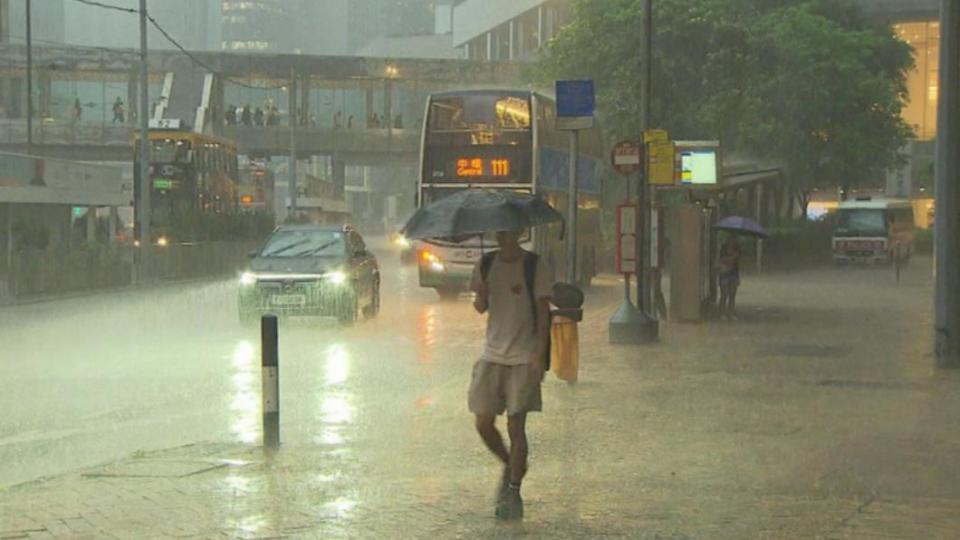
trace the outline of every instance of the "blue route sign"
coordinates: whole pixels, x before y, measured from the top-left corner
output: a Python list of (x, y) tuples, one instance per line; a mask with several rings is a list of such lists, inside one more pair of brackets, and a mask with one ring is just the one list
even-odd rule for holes
[(593, 117), (595, 108), (594, 85), (593, 80), (573, 80), (571, 81), (556, 81), (555, 89), (556, 93), (557, 116), (561, 118), (572, 118)]

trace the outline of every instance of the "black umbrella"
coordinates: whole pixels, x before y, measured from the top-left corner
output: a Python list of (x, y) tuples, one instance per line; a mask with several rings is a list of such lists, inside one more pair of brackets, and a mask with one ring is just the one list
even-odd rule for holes
[(506, 190), (467, 189), (448, 196), (419, 209), (407, 222), (403, 229), (403, 234), (410, 239), (438, 238), (442, 239), (461, 238), (492, 232), (519, 230), (545, 224), (563, 221), (563, 217), (545, 201), (537, 196)]

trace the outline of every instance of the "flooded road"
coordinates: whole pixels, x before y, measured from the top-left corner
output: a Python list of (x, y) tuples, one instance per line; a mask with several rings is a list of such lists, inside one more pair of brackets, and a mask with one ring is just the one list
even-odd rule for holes
[[(544, 412), (529, 420), (533, 469), (524, 484), (528, 512), (521, 531), (501, 529), (492, 516), (491, 498), (499, 472), (474, 432), (464, 399), (471, 365), (478, 353), (483, 323), (465, 300), (449, 303), (416, 286), (416, 269), (399, 267), (396, 254), (381, 252), (384, 305), (380, 317), (343, 330), (332, 323), (282, 322), (280, 344), (281, 452), (271, 461), (260, 453), (260, 372), (257, 328), (244, 328), (236, 321), (235, 283), (230, 280), (0, 309), (4, 359), (0, 381), (0, 478), (5, 486), (53, 474), (51, 481), (0, 491), (0, 530), (25, 531), (77, 516), (105, 535), (134, 538), (156, 530), (164, 537), (343, 537), (490, 538), (521, 535), (549, 538), (621, 537), (625, 538), (878, 537), (895, 514), (900, 538), (921, 537), (933, 522), (949, 538), (960, 526), (960, 471), (953, 464), (960, 440), (955, 411), (960, 409), (960, 377), (935, 368), (930, 349), (932, 293), (928, 259), (915, 261), (898, 287), (887, 269), (820, 269), (744, 276), (738, 323), (662, 324), (660, 343), (649, 347), (610, 346), (605, 327), (618, 304), (623, 284), (605, 276), (589, 291), (581, 338), (581, 380), (572, 386), (549, 374), (544, 384)], [(157, 472), (157, 477), (92, 478), (72, 471), (107, 462), (128, 470)], [(165, 473), (172, 465), (205, 469), (212, 459), (229, 467), (182, 477)]]
[[(260, 386), (259, 328), (242, 326), (237, 319), (237, 284), (235, 278), (214, 282), (163, 287), (147, 291), (116, 293), (0, 309), (0, 341), (3, 345), (0, 379), (0, 480), (2, 486), (118, 458), (135, 452), (208, 440), (254, 443), (260, 441)], [(450, 398), (460, 405), (462, 389), (435, 366), (453, 351), (469, 357), (477, 353), (479, 332), (482, 321), (469, 310), (468, 302), (441, 303), (432, 291), (418, 288), (415, 267), (402, 267), (395, 252), (384, 250), (378, 254), (383, 271), (383, 309), (377, 319), (341, 329), (334, 321), (295, 320), (281, 323), (280, 369), (284, 442), (330, 442), (343, 437), (342, 425), (368, 421), (372, 415), (398, 413), (397, 401), (410, 408), (431, 406)]]

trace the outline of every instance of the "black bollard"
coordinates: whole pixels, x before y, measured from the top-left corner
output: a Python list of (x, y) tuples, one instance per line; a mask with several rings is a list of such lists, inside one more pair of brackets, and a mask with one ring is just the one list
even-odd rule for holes
[(274, 450), (278, 449), (280, 443), (279, 430), (279, 395), (278, 372), (278, 320), (276, 316), (270, 315), (264, 315), (261, 320), (262, 381), (263, 444), (265, 449)]

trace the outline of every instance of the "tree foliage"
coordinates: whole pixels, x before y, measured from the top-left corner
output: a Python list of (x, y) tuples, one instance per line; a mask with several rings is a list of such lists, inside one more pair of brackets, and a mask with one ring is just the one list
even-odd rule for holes
[[(906, 99), (906, 72), (914, 65), (910, 47), (896, 39), (891, 28), (869, 24), (849, 0), (655, 0), (654, 5), (654, 42), (652, 114), (654, 125), (669, 130), (674, 139), (720, 139), (727, 152), (781, 163), (802, 202), (812, 189), (832, 185), (852, 186), (880, 183), (883, 171), (899, 163), (898, 151), (911, 133), (899, 114)], [(610, 138), (638, 138), (641, 69), (640, 54), (642, 0), (574, 0), (575, 19), (550, 42), (538, 70), (544, 82), (562, 78), (594, 78), (602, 120)]]

